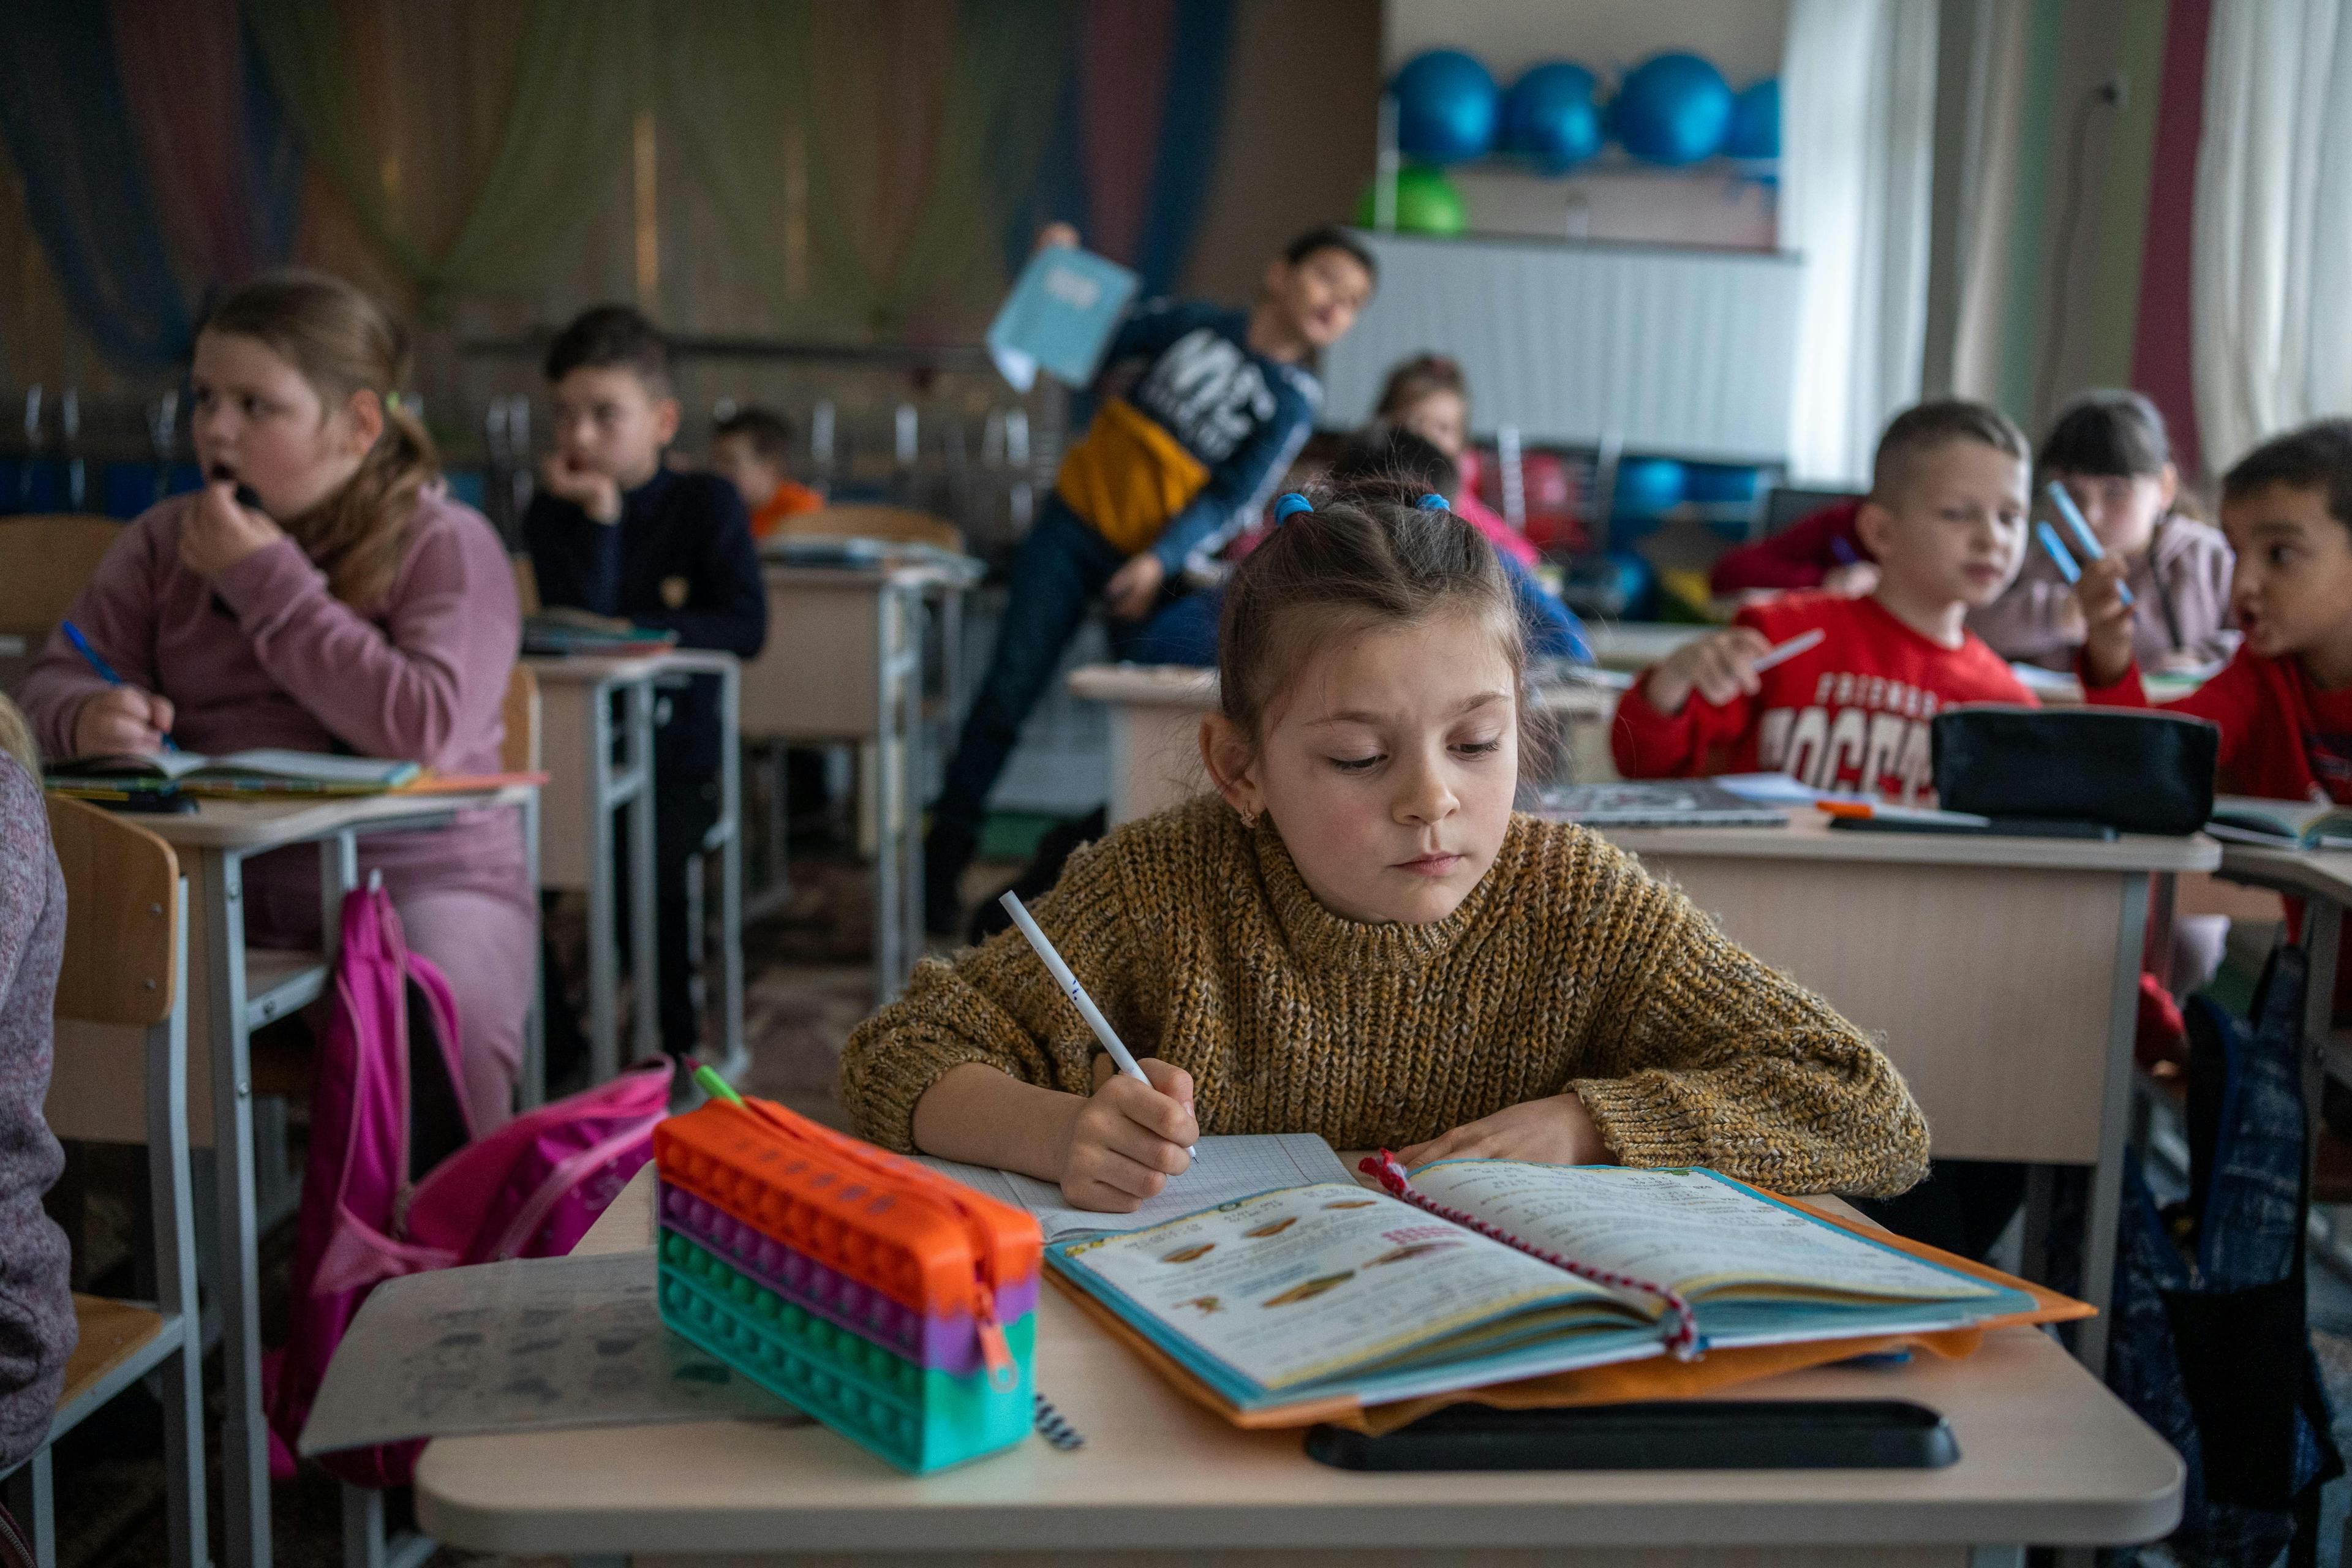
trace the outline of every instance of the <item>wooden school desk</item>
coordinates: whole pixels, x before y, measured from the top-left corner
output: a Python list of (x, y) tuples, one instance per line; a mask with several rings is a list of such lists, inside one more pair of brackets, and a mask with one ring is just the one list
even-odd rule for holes
[(972, 575), (950, 558), (856, 567), (766, 565), (770, 630), (764, 648), (743, 670), (742, 726), (749, 738), (808, 744), (853, 743), (871, 748), (875, 828), (874, 984), (877, 1006), (895, 997), (924, 947), (922, 843), (927, 767), (925, 759), (924, 630), (931, 604), (940, 604), (950, 650), (960, 639), (958, 606)]
[[(222, 1325), (225, 1397), (221, 1505), (226, 1519), (226, 1563), (265, 1568), (271, 1557), (268, 1429), (261, 1409), (256, 1205), (249, 1041), (253, 1029), (314, 1002), (325, 989), (344, 895), (358, 885), (357, 838), (362, 835), (439, 827), (461, 810), (499, 805), (528, 813), (538, 793), (527, 785), (478, 794), (381, 795), (336, 800), (206, 801), (191, 816), (143, 815), (133, 819), (174, 846), (190, 900), (188, 1101), (192, 1142), (215, 1150), (220, 1252), (206, 1269)], [(320, 876), (324, 952), (247, 949), (242, 896), (245, 861), (272, 850), (314, 841), (320, 846)], [(61, 1049), (123, 1052), (120, 1071), (75, 1075), (78, 1081), (123, 1084), (126, 1092), (97, 1101), (49, 1101), (47, 1114), (58, 1135), (121, 1142), (143, 1142), (142, 1058), (119, 1031), (81, 1036), (61, 1027)]]
[[(1191, 1404), (1050, 1286), (1041, 1292), (1035, 1381), (1087, 1440), (1071, 1453), (1033, 1438), (1013, 1451), (923, 1479), (908, 1479), (824, 1428), (730, 1422), (436, 1439), (424, 1453), (415, 1479), (419, 1523), (436, 1538), (470, 1552), (691, 1561), (724, 1553), (741, 1563), (1068, 1564), (1160, 1568), (1211, 1563), (1276, 1565), (1670, 1565), (1948, 1564), (2021, 1563), (2023, 1544), (2102, 1545), (2146, 1541), (2165, 1533), (2178, 1518), (2183, 1469), (2173, 1451), (2040, 1331), (2000, 1330), (1969, 1361), (1814, 1370), (1731, 1390), (1732, 1398), (1906, 1398), (1937, 1408), (1953, 1427), (1962, 1457), (1945, 1470), (1355, 1474), (1307, 1460), (1297, 1432), (1243, 1432)], [(583, 1251), (651, 1250), (653, 1172), (640, 1173), (580, 1246)]]
[[(706, 843), (721, 854), (722, 1072), (734, 1079), (748, 1060), (743, 1038), (739, 711), (740, 666), (731, 655), (697, 650), (665, 649), (614, 656), (532, 657), (523, 660), (540, 682), (543, 758), (550, 779), (545, 790), (541, 888), (587, 893), (588, 1039), (593, 1082), (605, 1083), (624, 1066), (618, 1015), (618, 955), (614, 938), (618, 884), (614, 813), (625, 807), (628, 814), (628, 931), (632, 986), (631, 1061), (659, 1054), (656, 872), (656, 786), (653, 760), (654, 710), (661, 689), (701, 672), (719, 677), (721, 770), (719, 819)], [(614, 698), (618, 698), (620, 752), (615, 756)]]
[[(2093, 841), (1832, 832), (1818, 813), (1793, 813), (1790, 827), (1611, 829), (1608, 837), (1680, 885), (1736, 942), (1821, 994), (1882, 1044), (1927, 1113), (1936, 1155), (2092, 1168), (2082, 1296), (2104, 1310), (2109, 1295), (2129, 1102), (2140, 969), (2153, 883), (2167, 904), (2172, 878), (2220, 866), (2221, 847), (2202, 836)], [(2079, 1325), (2077, 1345), (2087, 1367), (2105, 1367), (2105, 1316)], [(2028, 1238), (2038, 1244), (2048, 1212), (2048, 1183), (2033, 1182)]]
[[(1199, 755), (1199, 723), (1217, 704), (1218, 675), (1214, 669), (1186, 666), (1104, 664), (1080, 667), (1067, 676), (1067, 690), (1081, 699), (1103, 702), (1108, 708), (1108, 822), (1113, 826), (1145, 816), (1206, 790), (1210, 786)], [(1607, 729), (1620, 694), (1612, 689), (1570, 682), (1540, 687), (1537, 699), (1559, 728), (1576, 779), (1610, 778)]]

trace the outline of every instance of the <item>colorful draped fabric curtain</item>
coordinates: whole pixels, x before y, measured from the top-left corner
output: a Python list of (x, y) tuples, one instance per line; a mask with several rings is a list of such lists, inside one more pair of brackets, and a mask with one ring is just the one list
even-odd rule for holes
[(165, 366), (184, 360), (206, 300), (226, 283), (286, 258), (292, 241), (302, 175), (294, 144), (257, 63), (236, 0), (187, 0), (167, 6), (126, 0), (13, 0), (0, 7), (0, 125), (24, 183), (27, 212), (74, 316), (101, 352), (129, 369)]
[(1004, 237), (1009, 258), (1024, 258), (1040, 225), (1057, 218), (1076, 225), (1087, 247), (1139, 271), (1146, 295), (1163, 293), (1176, 285), (1200, 223), (1217, 155), (1233, 23), (1233, 0), (1122, 0), (1085, 5), (1078, 11), (1074, 66), (1065, 78), (1051, 143)]
[(440, 316), (459, 293), (525, 287), (536, 280), (608, 188), (598, 175), (623, 167), (633, 112), (650, 99), (653, 12), (645, 0), (532, 0), (526, 5), (419, 6), (394, 0), (246, 0), (255, 36), (306, 152), (320, 163), (375, 247), (419, 292), (429, 315)]
[(1042, 220), (1076, 221), (1090, 246), (1138, 268), (1154, 291), (1175, 280), (1202, 213), (1222, 111), (1233, 0), (520, 0), (457, 6), (391, 0), (8, 0), (0, 5), (0, 124), (25, 179), (27, 206), (76, 317), (104, 353), (133, 369), (183, 360), (207, 293), (289, 255), (305, 163), (347, 205), (365, 244), (415, 289), (428, 317), (445, 320), (462, 298), (532, 291), (566, 274), (568, 245), (632, 174), (632, 129), (653, 125), (713, 204), (740, 267), (788, 334), (856, 340), (954, 341), (976, 338)]

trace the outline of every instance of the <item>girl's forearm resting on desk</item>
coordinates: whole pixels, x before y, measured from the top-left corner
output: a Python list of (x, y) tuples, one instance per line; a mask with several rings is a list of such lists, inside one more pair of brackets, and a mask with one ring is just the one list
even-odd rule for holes
[(992, 1067), (970, 1061), (946, 1072), (921, 1096), (913, 1111), (914, 1142), (922, 1152), (951, 1160), (1015, 1171), (1051, 1182), (1061, 1179), (1059, 1151), (1067, 1143), (1070, 1125), (1087, 1101), (1077, 1096), (1020, 1081)]

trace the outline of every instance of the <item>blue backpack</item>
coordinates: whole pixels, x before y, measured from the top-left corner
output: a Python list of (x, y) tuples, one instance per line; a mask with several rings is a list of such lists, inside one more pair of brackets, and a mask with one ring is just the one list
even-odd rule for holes
[(2179, 1450), (2188, 1471), (2181, 1521), (2167, 1544), (2183, 1563), (2266, 1565), (2292, 1543), (2294, 1563), (2315, 1563), (2320, 1486), (2346, 1470), (2330, 1434), (2331, 1414), (2309, 1342), (2305, 1319), (2306, 1128), (2300, 1068), (2307, 962), (2300, 949), (2280, 946), (2267, 963), (2248, 1022), (2236, 1019), (2200, 996), (2189, 1003), (2187, 1120), (2191, 1188), (2186, 1200), (2159, 1208), (2135, 1156), (2126, 1155), (2108, 1379), (2112, 1389)]

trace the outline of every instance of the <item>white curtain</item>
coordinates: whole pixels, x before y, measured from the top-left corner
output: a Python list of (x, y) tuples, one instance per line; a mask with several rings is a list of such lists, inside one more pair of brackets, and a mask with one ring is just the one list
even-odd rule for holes
[(2207, 58), (2203, 128), (2196, 174), (2190, 325), (2200, 438), (2209, 467), (2218, 471), (2266, 437), (2322, 416), (2352, 414), (2352, 4), (2346, 0), (2214, 0)]
[(1779, 242), (1804, 258), (1799, 363), (1791, 397), (1790, 471), (1801, 479), (1851, 483), (1866, 479), (1878, 434), (1888, 416), (1918, 396), (1927, 322), (1937, 26), (1937, 0), (1793, 0), (1781, 78), (1783, 114)]

